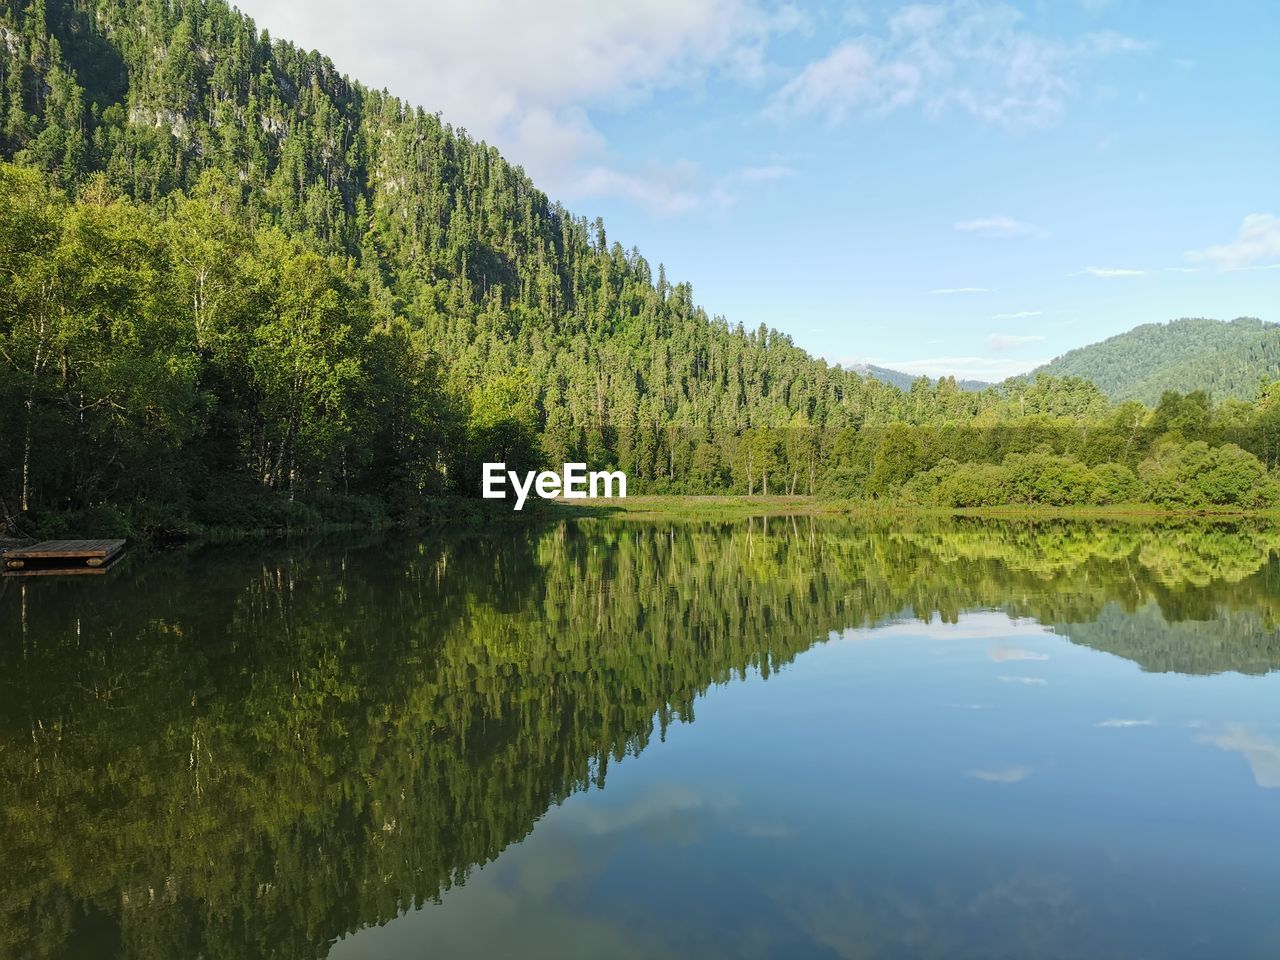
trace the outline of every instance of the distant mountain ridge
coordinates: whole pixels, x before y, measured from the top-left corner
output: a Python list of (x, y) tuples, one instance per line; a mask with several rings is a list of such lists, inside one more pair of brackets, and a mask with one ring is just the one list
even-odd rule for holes
[(1106, 340), (1070, 351), (1031, 372), (1030, 378), (1038, 373), (1078, 377), (1092, 381), (1113, 400), (1135, 399), (1149, 405), (1156, 404), (1165, 391), (1189, 392), (1202, 389), (1218, 400), (1233, 397), (1246, 400), (1255, 397), (1261, 382), (1280, 379), (1280, 324), (1244, 317), (1228, 321), (1203, 318), (1183, 318), (1164, 323), (1145, 324)]
[[(1017, 379), (1032, 379), (1039, 373), (1060, 377), (1076, 377), (1093, 382), (1113, 401), (1135, 399), (1153, 407), (1165, 391), (1190, 392), (1202, 389), (1218, 400), (1230, 397), (1245, 400), (1254, 399), (1261, 383), (1280, 379), (1280, 324), (1243, 316), (1229, 321), (1205, 318), (1183, 318), (1161, 323), (1143, 324), (1121, 334), (1071, 350)], [(908, 392), (917, 379), (933, 383), (936, 379), (867, 363), (852, 363), (845, 368)], [(974, 380), (957, 380), (957, 385), (965, 391), (980, 391), (998, 384)]]
[[(921, 379), (922, 375), (912, 374), (867, 363), (852, 363), (847, 368), (863, 376), (893, 385), (904, 391), (909, 391), (916, 380)], [(957, 380), (957, 385), (962, 391), (980, 391), (995, 385), (989, 382), (973, 380)], [(922, 377), (930, 383), (936, 382), (936, 378)]]

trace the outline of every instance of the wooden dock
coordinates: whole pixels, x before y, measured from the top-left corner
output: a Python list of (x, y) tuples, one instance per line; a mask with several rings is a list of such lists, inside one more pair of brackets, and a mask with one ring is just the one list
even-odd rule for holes
[(126, 543), (125, 539), (100, 539), (96, 540), (54, 540), (9, 547), (3, 550), (5, 574), (23, 576), (104, 573), (111, 564), (120, 557)]

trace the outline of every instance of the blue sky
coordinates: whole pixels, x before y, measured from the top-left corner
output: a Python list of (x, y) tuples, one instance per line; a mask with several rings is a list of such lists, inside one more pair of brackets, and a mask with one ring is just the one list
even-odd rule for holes
[(274, 34), (326, 52), (345, 73), (441, 112), (446, 120), (494, 143), (576, 214), (604, 216), (610, 236), (693, 284), (697, 301), (733, 322), (778, 327), (810, 351), (837, 361), (870, 361), (916, 372), (999, 378), (1136, 325), (1187, 316), (1280, 318), (1280, 4), (1273, 2), (1145, 2), (1109, 0), (1003, 3), (968, 0), (921, 5), (723, 0), (472, 2), (247, 0), (239, 6)]

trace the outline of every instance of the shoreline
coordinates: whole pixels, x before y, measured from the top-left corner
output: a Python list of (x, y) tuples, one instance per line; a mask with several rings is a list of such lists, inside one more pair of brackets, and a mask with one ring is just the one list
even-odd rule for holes
[(731, 494), (672, 495), (664, 494), (591, 501), (542, 500), (518, 513), (506, 505), (459, 497), (431, 498), (413, 515), (396, 520), (384, 516), (372, 521), (329, 521), (295, 526), (231, 527), (193, 527), (152, 532), (133, 530), (99, 531), (92, 522), (74, 530), (76, 536), (125, 536), (135, 545), (160, 549), (251, 540), (275, 540), (301, 536), (324, 536), (332, 534), (438, 530), (478, 530), (536, 525), (561, 520), (606, 519), (632, 521), (723, 522), (761, 517), (813, 517), (881, 522), (926, 519), (980, 519), (1004, 521), (1048, 521), (1055, 520), (1141, 522), (1237, 522), (1249, 519), (1280, 524), (1280, 510), (1245, 510), (1226, 508), (1170, 509), (1142, 503), (1087, 507), (1027, 505), (947, 509), (896, 502), (840, 501), (802, 495), (750, 496)]
[(719, 495), (639, 495), (605, 503), (548, 501), (543, 514), (563, 518), (589, 517), (634, 520), (665, 519), (732, 519), (756, 516), (813, 516), (860, 519), (929, 518), (969, 518), (1011, 520), (1236, 520), (1253, 518), (1280, 522), (1280, 510), (1246, 510), (1227, 508), (1170, 509), (1142, 503), (1076, 507), (1014, 504), (979, 508), (935, 508), (897, 502), (844, 502), (803, 495), (755, 496)]

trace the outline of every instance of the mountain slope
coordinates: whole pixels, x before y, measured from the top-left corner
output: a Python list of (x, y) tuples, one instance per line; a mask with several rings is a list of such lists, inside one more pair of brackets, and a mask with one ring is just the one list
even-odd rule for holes
[(1035, 371), (1058, 376), (1077, 376), (1092, 381), (1114, 400), (1135, 399), (1150, 405), (1159, 401), (1162, 392), (1205, 390), (1217, 401), (1229, 397), (1253, 399), (1261, 382), (1280, 379), (1280, 325), (1251, 318), (1239, 318), (1230, 322), (1190, 317), (1163, 324), (1146, 324), (1101, 342), (1070, 351)]
[[(548, 459), (611, 462), (641, 477), (671, 476), (679, 456), (692, 457), (692, 444), (673, 452), (675, 438), (729, 436), (749, 428), (795, 422), (849, 426), (897, 418), (903, 407), (898, 392), (811, 357), (776, 330), (736, 328), (696, 307), (689, 284), (673, 284), (638, 253), (608, 240), (603, 222), (576, 217), (541, 193), (520, 168), (433, 114), (341, 76), (328, 59), (261, 34), (251, 20), (219, 0), (0, 0), (0, 157), (41, 170), (57, 187), (108, 198), (123, 195), (166, 215), (183, 192), (259, 231), (277, 228), (291, 240), (356, 268), (355, 282), (377, 325), (403, 319), (444, 364), (442, 378), (472, 411), (485, 399), (472, 394), (523, 370), (516, 393)], [(65, 384), (50, 381), (33, 385), (35, 407), (65, 407)], [(348, 437), (328, 430), (320, 459), (342, 460)], [(234, 320), (212, 300), (213, 313), (194, 322), (216, 331)], [(235, 436), (231, 446), (261, 448), (260, 437)], [(708, 482), (718, 479), (722, 467), (714, 458), (705, 460)], [(262, 421), (262, 410), (231, 418), (237, 425)], [(29, 388), (19, 370), (12, 389), (25, 395)], [(510, 408), (506, 394), (489, 407)], [(75, 425), (59, 410), (69, 435)], [(43, 447), (59, 446), (50, 431)]]

